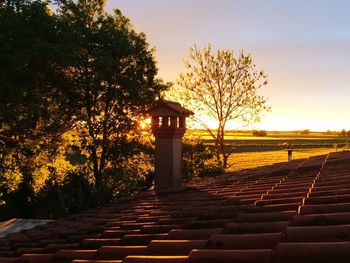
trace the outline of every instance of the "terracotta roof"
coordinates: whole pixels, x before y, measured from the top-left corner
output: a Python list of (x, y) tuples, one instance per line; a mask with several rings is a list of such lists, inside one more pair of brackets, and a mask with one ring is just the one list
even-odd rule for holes
[(341, 152), (288, 163), (283, 163), (249, 171), (245, 171), (235, 176), (225, 176), (195, 180), (180, 188), (159, 193), (145, 192), (129, 198), (42, 225), (0, 239), (0, 262), (63, 262), (88, 263), (96, 262), (153, 263), (214, 262), (277, 263), (300, 262), (349, 262), (350, 254), (350, 152)]

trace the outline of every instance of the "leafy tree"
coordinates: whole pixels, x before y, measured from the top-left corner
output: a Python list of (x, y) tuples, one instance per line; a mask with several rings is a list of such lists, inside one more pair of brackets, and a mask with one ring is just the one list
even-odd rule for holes
[[(67, 98), (62, 97), (62, 92), (67, 83), (61, 60), (64, 44), (61, 40), (57, 18), (48, 11), (47, 4), (40, 1), (19, 1), (7, 1), (11, 4), (0, 7), (0, 93), (0, 101), (1, 139), (12, 141), (17, 137), (40, 136), (56, 131), (63, 126), (67, 126), (67, 116), (71, 115), (71, 107), (67, 104)], [(37, 130), (37, 134), (32, 133)]]
[[(117, 10), (111, 15), (104, 13), (104, 2), (96, 0), (88, 1), (60, 1), (57, 14), (51, 12), (46, 1), (26, 0), (10, 0), (0, 3), (0, 192), (1, 200), (9, 200), (25, 212), (38, 194), (44, 199), (45, 194), (51, 192), (55, 193), (62, 183), (67, 189), (71, 183), (64, 178), (68, 175), (84, 176), (84, 182), (95, 185), (100, 189), (119, 187), (119, 192), (131, 192), (141, 180), (127, 177), (134, 173), (142, 177), (149, 171), (149, 166), (142, 170), (138, 162), (130, 166), (132, 158), (142, 157), (146, 167), (149, 163), (148, 155), (144, 153), (144, 148), (131, 133), (134, 129), (135, 116), (154, 100), (165, 87), (156, 77), (157, 72), (153, 49), (149, 47), (144, 34), (135, 32), (129, 20)], [(63, 192), (63, 199), (67, 195)]]
[(332, 131), (328, 129), (329, 130), (326, 130), (323, 134), (327, 135), (331, 135), (334, 133)]
[(348, 135), (348, 132), (344, 129), (343, 128), (339, 134), (340, 136), (345, 137)]
[(46, 152), (51, 156), (55, 155), (55, 149), (57, 138), (69, 125), (71, 118), (71, 107), (67, 106), (69, 100), (62, 95), (63, 88), (67, 86), (65, 75), (62, 70), (61, 49), (64, 45), (61, 41), (58, 21), (50, 12), (46, 3), (39, 1), (11, 0), (3, 2), (0, 6), (0, 172), (1, 180), (5, 183), (1, 190), (5, 193), (17, 190), (20, 204), (27, 210), (26, 205), (33, 195), (33, 173), (36, 168), (35, 160), (39, 154)]
[[(248, 123), (258, 121), (262, 112), (270, 109), (266, 104), (266, 99), (258, 94), (258, 90), (267, 84), (265, 72), (257, 70), (250, 55), (245, 55), (242, 50), (236, 57), (232, 50), (223, 49), (216, 52), (212, 51), (210, 43), (207, 47), (200, 49), (195, 46), (190, 48), (189, 59), (185, 62), (186, 72), (181, 74), (178, 83), (182, 88), (181, 93), (185, 105), (195, 112), (196, 119), (206, 130), (210, 134), (214, 141), (217, 161), (226, 169), (229, 156), (233, 153), (233, 148), (225, 143), (226, 126), (230, 122), (234, 121), (238, 124), (240, 122)], [(208, 117), (218, 123), (216, 129), (212, 129), (202, 117)]]
[(103, 183), (103, 175), (107, 169), (108, 163), (113, 158), (119, 158), (116, 154), (123, 155), (122, 152), (114, 151), (121, 145), (125, 144), (128, 138), (128, 132), (134, 128), (134, 119), (144, 108), (155, 100), (160, 91), (166, 88), (155, 78), (157, 71), (153, 49), (149, 47), (144, 34), (135, 32), (129, 20), (119, 10), (115, 10), (113, 15), (105, 14), (104, 9), (104, 0), (79, 0), (77, 1), (61, 1), (61, 14), (60, 18), (67, 23), (68, 30), (67, 35), (71, 51), (69, 55), (70, 65), (66, 68), (66, 73), (74, 83), (71, 91), (76, 98), (75, 103), (79, 113), (76, 117), (76, 122), (82, 131), (81, 135), (84, 140), (83, 147), (89, 151), (89, 157), (96, 186), (100, 187)]

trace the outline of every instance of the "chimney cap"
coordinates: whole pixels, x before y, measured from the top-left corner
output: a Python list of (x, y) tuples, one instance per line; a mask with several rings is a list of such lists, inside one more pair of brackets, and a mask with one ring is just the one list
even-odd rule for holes
[(161, 100), (157, 100), (147, 111), (144, 112), (152, 116), (159, 116), (157, 117), (167, 116), (171, 117), (176, 116), (182, 116), (187, 117), (194, 114), (193, 112), (181, 106), (181, 104), (177, 102), (168, 100), (160, 99)]

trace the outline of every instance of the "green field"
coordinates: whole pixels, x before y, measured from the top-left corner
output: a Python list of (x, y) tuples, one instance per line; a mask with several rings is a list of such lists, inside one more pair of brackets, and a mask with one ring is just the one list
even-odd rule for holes
[[(266, 137), (252, 136), (250, 131), (244, 132), (236, 132), (232, 131), (227, 133), (226, 142), (229, 146), (225, 148), (228, 150), (232, 147), (234, 147), (234, 151), (229, 160), (229, 171), (234, 171), (242, 169), (253, 168), (259, 166), (272, 164), (278, 162), (283, 162), (287, 161), (287, 149), (289, 144), (291, 144), (293, 149), (293, 159), (306, 158), (312, 156), (326, 154), (330, 152), (346, 150), (349, 148), (347, 137), (341, 137), (336, 134), (325, 134), (321, 132), (311, 132), (308, 134), (298, 134), (294, 132), (268, 132)], [(199, 138), (213, 150), (213, 139), (204, 131), (194, 130), (196, 131), (189, 131), (187, 135)]]

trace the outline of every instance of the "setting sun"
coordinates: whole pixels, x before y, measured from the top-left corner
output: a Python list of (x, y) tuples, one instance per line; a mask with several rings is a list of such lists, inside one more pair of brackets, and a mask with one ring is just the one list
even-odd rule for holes
[(151, 122), (151, 118), (149, 117), (145, 117), (147, 118), (140, 118), (137, 123), (140, 129), (143, 130), (148, 130), (150, 128)]

